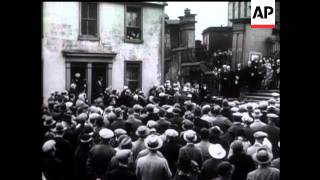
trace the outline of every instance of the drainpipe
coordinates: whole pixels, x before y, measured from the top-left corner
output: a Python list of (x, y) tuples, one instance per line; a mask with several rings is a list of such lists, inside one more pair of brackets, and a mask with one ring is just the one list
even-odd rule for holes
[(165, 14), (164, 10), (165, 6), (164, 5), (162, 10), (161, 25), (161, 46), (160, 44), (161, 52), (161, 84), (165, 83), (164, 82), (164, 75), (165, 77), (164, 72), (164, 24), (165, 26), (164, 19), (164, 14)]

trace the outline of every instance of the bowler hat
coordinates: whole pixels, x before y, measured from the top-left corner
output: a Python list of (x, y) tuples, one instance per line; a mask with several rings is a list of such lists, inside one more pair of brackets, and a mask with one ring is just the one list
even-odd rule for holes
[(62, 125), (62, 123), (57, 123), (56, 126), (52, 131), (59, 134), (63, 133), (67, 128)]
[(153, 134), (151, 135), (149, 135), (145, 140), (145, 146), (150, 150), (157, 150), (161, 148), (163, 144), (163, 142), (161, 138), (159, 138), (161, 137)]
[(114, 130), (114, 133), (116, 137), (119, 137), (120, 135), (127, 134), (127, 131), (121, 128), (118, 128)]

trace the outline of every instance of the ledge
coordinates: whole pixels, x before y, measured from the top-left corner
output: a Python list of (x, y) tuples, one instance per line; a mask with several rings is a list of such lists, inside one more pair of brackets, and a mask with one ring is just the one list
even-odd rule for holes
[(62, 53), (65, 57), (85, 57), (102, 58), (114, 58), (116, 55), (116, 53), (112, 52), (91, 52), (83, 50), (63, 50)]
[(125, 38), (124, 41), (126, 43), (132, 43), (139, 44), (143, 44), (143, 40), (137, 39), (129, 39)]

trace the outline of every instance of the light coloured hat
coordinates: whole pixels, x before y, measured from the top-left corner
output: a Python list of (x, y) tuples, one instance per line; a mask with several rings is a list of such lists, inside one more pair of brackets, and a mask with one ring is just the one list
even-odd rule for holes
[(99, 136), (104, 139), (109, 139), (115, 136), (114, 135), (114, 134), (112, 130), (106, 128), (102, 128), (99, 132)]
[(249, 123), (253, 122), (253, 118), (250, 117), (247, 113), (243, 113), (243, 115), (241, 119), (243, 122), (248, 122)]
[(239, 110), (239, 108), (235, 107), (233, 107), (229, 110), (232, 112), (238, 112)]
[(158, 123), (157, 122), (153, 120), (150, 120), (148, 121), (146, 126), (149, 128), (152, 128), (158, 126)]
[(162, 92), (160, 94), (159, 92), (159, 97), (164, 97), (166, 94)]
[(48, 152), (55, 149), (56, 141), (51, 139), (51, 140), (46, 141), (43, 145), (42, 148), (43, 152)]
[(119, 137), (120, 135), (127, 134), (127, 131), (121, 128), (118, 128), (114, 130), (114, 133), (116, 137)]
[(219, 144), (211, 144), (208, 149), (209, 153), (213, 158), (218, 159), (222, 159), (226, 156), (226, 152), (224, 148)]
[(267, 148), (262, 147), (257, 149), (256, 153), (253, 154), (253, 160), (257, 162), (259, 164), (267, 164), (271, 162), (273, 158), (273, 154), (269, 151), (268, 150)]
[(268, 113), (267, 116), (268, 118), (275, 119), (279, 118), (280, 117), (276, 114), (272, 113)]
[(184, 132), (183, 137), (186, 142), (195, 142), (197, 140), (197, 136), (195, 131), (191, 130), (188, 130)]
[(262, 131), (258, 131), (253, 134), (254, 138), (257, 138), (255, 139), (259, 138), (263, 138), (268, 137), (268, 134)]
[(167, 136), (165, 137), (178, 137), (179, 135), (179, 134), (176, 130), (172, 129), (167, 129), (164, 134)]
[(142, 126), (144, 125), (140, 126), (139, 126), (136, 131), (136, 135), (140, 137), (144, 137), (148, 136), (150, 132), (149, 131), (148, 127), (146, 126)]
[(163, 142), (161, 138), (160, 137), (160, 136), (152, 134), (153, 135), (149, 135), (145, 140), (145, 146), (150, 150), (157, 150), (161, 148), (163, 144)]
[(243, 115), (243, 114), (239, 112), (236, 112), (232, 114), (232, 116), (237, 117), (242, 117)]

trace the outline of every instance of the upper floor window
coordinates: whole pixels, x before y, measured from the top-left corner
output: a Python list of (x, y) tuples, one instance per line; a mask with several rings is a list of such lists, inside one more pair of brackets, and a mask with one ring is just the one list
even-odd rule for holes
[(80, 16), (80, 39), (93, 40), (98, 40), (98, 3), (90, 2), (81, 2), (81, 6), (80, 11), (81, 11)]
[(125, 38), (126, 42), (132, 42), (141, 43), (142, 41), (142, 14), (141, 7), (137, 6), (130, 5), (126, 5), (125, 20), (125, 26), (126, 24), (125, 31)]

